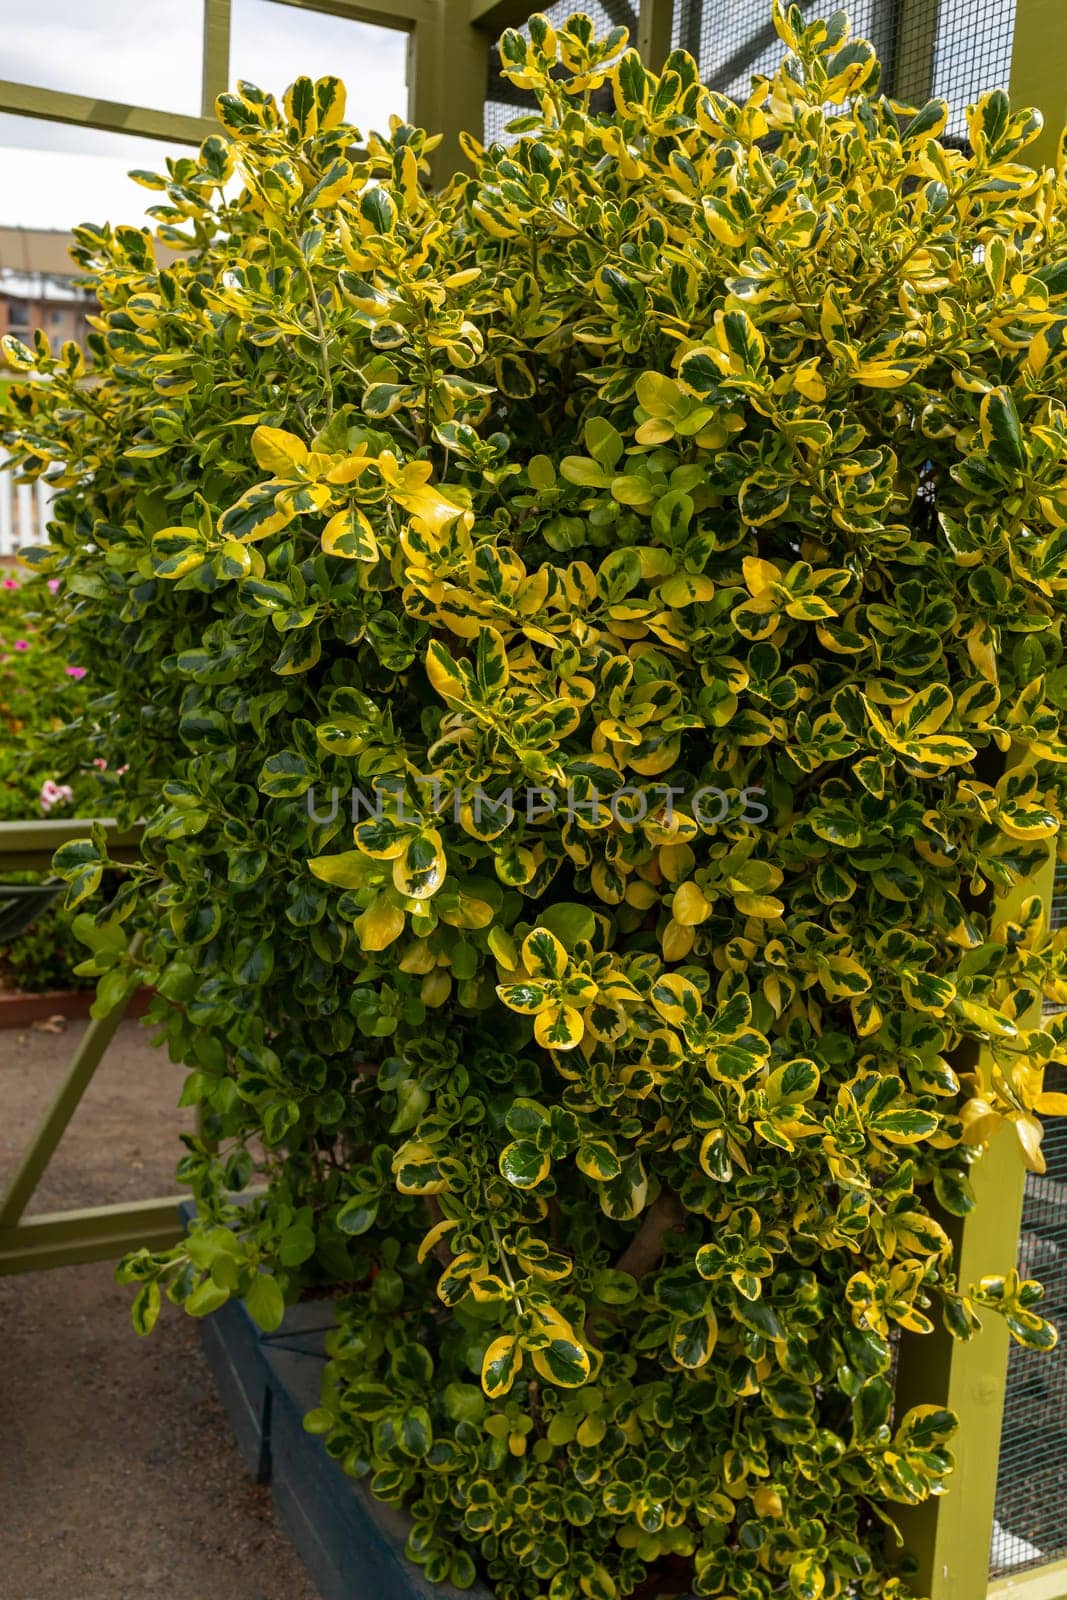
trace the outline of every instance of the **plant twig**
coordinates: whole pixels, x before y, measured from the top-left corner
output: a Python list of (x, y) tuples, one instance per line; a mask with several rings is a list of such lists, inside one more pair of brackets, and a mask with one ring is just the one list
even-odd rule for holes
[(628, 1273), (639, 1279), (657, 1265), (663, 1252), (665, 1235), (668, 1231), (684, 1222), (686, 1211), (675, 1193), (665, 1190), (651, 1206), (642, 1224), (615, 1265), (615, 1270)]

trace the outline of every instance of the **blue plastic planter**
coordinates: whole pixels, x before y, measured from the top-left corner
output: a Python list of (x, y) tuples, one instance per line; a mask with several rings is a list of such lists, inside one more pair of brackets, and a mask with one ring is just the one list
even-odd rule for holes
[[(258, 1482), (269, 1482), (278, 1516), (323, 1600), (493, 1600), (482, 1585), (462, 1592), (449, 1585), (434, 1585), (403, 1554), (411, 1523), (409, 1517), (375, 1499), (363, 1484), (352, 1480), (324, 1450), (321, 1438), (304, 1432), (303, 1416), (320, 1402), (325, 1335), (334, 1320), (329, 1301), (308, 1301), (291, 1308), (276, 1333), (262, 1335), (240, 1301), (232, 1301), (201, 1323), (203, 1345), (245, 1465)], [(193, 1213), (190, 1206), (183, 1208), (187, 1221)]]

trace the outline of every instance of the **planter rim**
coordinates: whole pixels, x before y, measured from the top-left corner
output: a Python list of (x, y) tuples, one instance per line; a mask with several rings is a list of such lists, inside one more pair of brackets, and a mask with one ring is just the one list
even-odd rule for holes
[[(40, 991), (0, 991), (0, 1030), (18, 1027), (59, 1014), (68, 1020), (81, 1020), (87, 1018), (96, 993), (95, 986), (83, 989), (63, 989)], [(126, 1010), (126, 1016), (132, 1018), (143, 1016), (155, 994), (154, 990), (141, 988), (131, 997)]]

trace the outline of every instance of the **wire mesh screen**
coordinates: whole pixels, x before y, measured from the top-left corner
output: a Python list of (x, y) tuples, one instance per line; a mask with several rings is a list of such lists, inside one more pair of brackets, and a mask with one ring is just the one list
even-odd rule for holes
[(985, 92), (994, 88), (1008, 89), (1009, 85), (1016, 0), (944, 0), (940, 0), (933, 73), (932, 94), (947, 101), (951, 109), (947, 132), (962, 137), (966, 135), (965, 108)]
[[(504, 137), (506, 123), (535, 106), (533, 95), (516, 89), (500, 76), (499, 56), (494, 44), (490, 59), (489, 84), (485, 108), (483, 137), (486, 144)], [(578, 10), (589, 16), (595, 25), (597, 35), (602, 36), (618, 25), (629, 29), (631, 43), (637, 42), (637, 1), (632, 5), (616, 0), (561, 0), (556, 5), (538, 7), (531, 5), (531, 12), (540, 8), (554, 26), (558, 26)]]
[[(1043, 1175), (1027, 1174), (1018, 1264), (1021, 1275), (1037, 1278), (1045, 1287), (1044, 1313), (1060, 1328), (1061, 1341), (1050, 1355), (1034, 1356), (1014, 1346), (1010, 1353), (999, 1461), (996, 1506), (990, 1559), (992, 1575), (1040, 1566), (1067, 1555), (1067, 1519), (1064, 1515), (1063, 1464), (1067, 1457), (1067, 1119), (1046, 1119), (1043, 1149), (1048, 1169)], [(1053, 927), (1067, 926), (1067, 874), (1058, 872), (1051, 919)], [(1067, 1069), (1053, 1066), (1046, 1074), (1045, 1088), (1058, 1092), (1067, 1091)]]
[[(855, 34), (870, 39), (882, 65), (882, 85), (887, 93), (920, 104), (933, 95), (947, 99), (952, 110), (947, 132), (958, 138), (966, 134), (965, 107), (987, 89), (1008, 87), (1016, 0), (858, 0), (846, 8)], [(746, 96), (753, 75), (771, 71), (782, 55), (782, 46), (773, 29), (766, 0), (676, 0), (673, 43), (695, 55), (707, 84), (736, 98)], [(805, 18), (829, 15), (836, 7), (819, 0), (800, 0)]]
[[(846, 6), (855, 33), (872, 41), (882, 64), (884, 91), (918, 105), (935, 95), (948, 101), (951, 111), (946, 135), (962, 143), (966, 134), (965, 108), (984, 90), (1008, 87), (1016, 0), (855, 0)], [(772, 72), (784, 51), (770, 20), (770, 0), (675, 0), (672, 44), (687, 50), (698, 60), (705, 83), (738, 99), (747, 96), (753, 75)], [(494, 50), (485, 120), (486, 141), (500, 138), (507, 122), (532, 105), (532, 98), (502, 81)], [(627, 26), (634, 41), (637, 27), (637, 3), (565, 0), (545, 10), (555, 24), (580, 8), (594, 19), (599, 33), (615, 25)], [(800, 0), (805, 18), (830, 15), (837, 8), (832, 0)]]
[[(688, 50), (697, 60), (707, 85), (734, 98), (746, 98), (753, 75), (770, 73), (780, 61), (785, 50), (774, 29), (767, 0), (679, 0), (675, 4), (673, 45)], [(898, 0), (857, 0), (845, 7), (852, 21), (853, 33), (870, 39), (884, 64), (891, 55)], [(837, 8), (834, 4), (805, 0), (801, 9), (807, 20), (832, 14)]]

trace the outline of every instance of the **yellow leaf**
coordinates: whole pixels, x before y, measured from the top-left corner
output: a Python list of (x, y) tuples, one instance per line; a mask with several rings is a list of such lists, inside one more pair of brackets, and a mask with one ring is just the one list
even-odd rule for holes
[(353, 925), (362, 949), (366, 951), (380, 951), (392, 944), (402, 934), (405, 924), (405, 915), (392, 899), (383, 893), (376, 896), (374, 901), (355, 921)]
[(584, 1033), (584, 1024), (581, 1013), (574, 1008), (566, 1005), (558, 1005), (539, 1012), (535, 1018), (534, 1031), (537, 1040), (545, 1049), (568, 1050), (575, 1048), (580, 1043)]
[(676, 922), (687, 927), (699, 924), (706, 920), (712, 913), (712, 905), (695, 882), (691, 880), (680, 885), (675, 894), (672, 906), (672, 914)]
[(445, 1218), (433, 1226), (424, 1236), (418, 1248), (417, 1255), (418, 1262), (422, 1263), (440, 1240), (451, 1230), (459, 1225), (458, 1219)]
[(290, 478), (307, 460), (309, 452), (307, 446), (295, 435), (280, 429), (260, 425), (254, 430), (251, 441), (253, 453), (258, 464), (262, 469), (279, 478)]
[(1046, 1163), (1041, 1148), (1044, 1130), (1039, 1118), (1029, 1115), (1017, 1115), (1012, 1118), (1023, 1156), (1024, 1164), (1028, 1170), (1037, 1174), (1043, 1174), (1046, 1170)]
[(376, 562), (379, 553), (377, 541), (372, 527), (364, 512), (355, 506), (349, 506), (331, 517), (324, 528), (322, 536), (322, 547), (325, 554), (358, 561)]
[(548, 929), (539, 927), (533, 930), (523, 941), (522, 954), (526, 969), (534, 978), (560, 978), (568, 966), (567, 952), (558, 938)]
[(857, 366), (854, 375), (858, 382), (867, 387), (889, 389), (901, 387), (913, 378), (920, 365), (919, 361), (911, 360), (862, 361)]
[(761, 595), (770, 590), (772, 585), (781, 584), (782, 574), (774, 564), (756, 557), (744, 557), (742, 565), (745, 582), (750, 593), (754, 596)]
[(430, 645), (427, 653), (426, 664), (427, 675), (434, 688), (445, 699), (463, 701), (466, 694), (466, 687), (454, 661), (444, 645), (435, 640)]
[(492, 1399), (496, 1399), (507, 1393), (513, 1385), (522, 1367), (522, 1351), (518, 1339), (512, 1336), (503, 1336), (492, 1341), (485, 1353), (481, 1373), (481, 1380), (484, 1391)]

